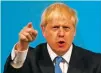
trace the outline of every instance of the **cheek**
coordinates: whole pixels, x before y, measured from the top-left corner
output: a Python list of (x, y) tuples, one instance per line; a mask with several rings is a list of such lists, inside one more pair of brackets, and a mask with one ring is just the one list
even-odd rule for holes
[(57, 38), (57, 34), (55, 32), (49, 31), (51, 32), (46, 33), (46, 37), (47, 41), (51, 43), (52, 44), (54, 44), (56, 42)]
[(56, 33), (56, 32), (51, 31), (47, 31), (46, 34), (47, 37), (52, 37), (50, 39), (54, 38), (54, 36), (55, 38), (57, 34)]
[(65, 39), (70, 40), (72, 40), (73, 39), (75, 35), (74, 32), (70, 32), (66, 34)]

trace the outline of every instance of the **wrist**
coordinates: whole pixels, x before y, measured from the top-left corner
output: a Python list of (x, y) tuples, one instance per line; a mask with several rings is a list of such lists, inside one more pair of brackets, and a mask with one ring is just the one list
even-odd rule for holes
[(23, 42), (21, 41), (17, 43), (15, 47), (15, 50), (20, 51), (24, 51), (28, 48), (28, 44), (30, 43), (26, 42)]

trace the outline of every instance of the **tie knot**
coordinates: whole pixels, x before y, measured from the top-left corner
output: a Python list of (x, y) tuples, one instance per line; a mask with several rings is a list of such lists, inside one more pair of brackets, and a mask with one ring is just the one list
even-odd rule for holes
[(59, 65), (61, 61), (62, 63), (63, 59), (61, 56), (57, 56), (59, 57), (56, 57), (56, 64), (58, 64)]

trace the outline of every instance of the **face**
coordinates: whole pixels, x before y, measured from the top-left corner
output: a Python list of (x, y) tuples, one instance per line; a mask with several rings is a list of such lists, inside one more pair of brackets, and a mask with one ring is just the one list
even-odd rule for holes
[(75, 28), (72, 22), (73, 21), (70, 21), (66, 19), (53, 19), (53, 20), (49, 22), (46, 26), (42, 27), (42, 31), (45, 38), (46, 38), (47, 42), (53, 51), (58, 55), (63, 55), (67, 52), (71, 45), (74, 37), (75, 35)]

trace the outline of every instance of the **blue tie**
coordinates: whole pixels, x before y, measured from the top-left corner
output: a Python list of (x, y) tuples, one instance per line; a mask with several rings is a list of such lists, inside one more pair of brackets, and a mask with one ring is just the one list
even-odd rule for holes
[(60, 66), (59, 65), (61, 61), (62, 63), (63, 59), (61, 56), (59, 56), (55, 58), (57, 59), (54, 61), (56, 61), (55, 66), (55, 73), (62, 73)]

